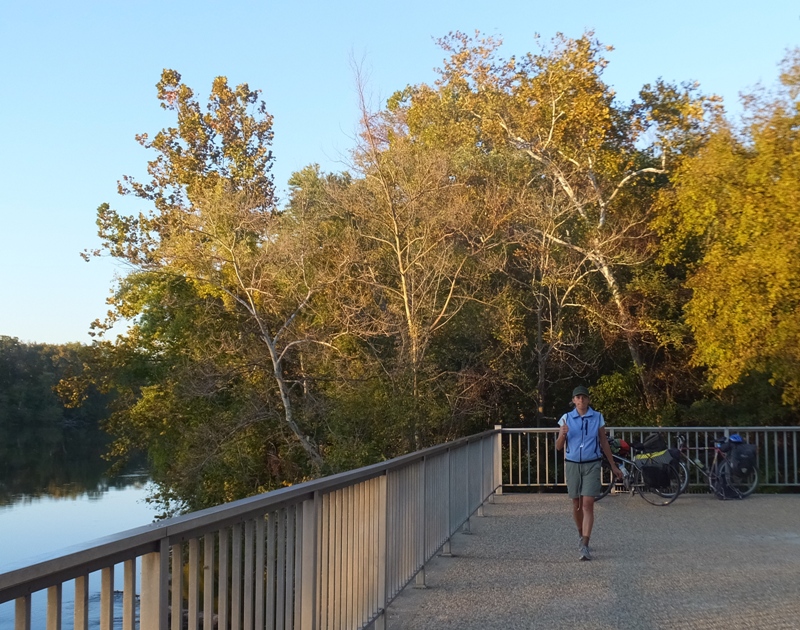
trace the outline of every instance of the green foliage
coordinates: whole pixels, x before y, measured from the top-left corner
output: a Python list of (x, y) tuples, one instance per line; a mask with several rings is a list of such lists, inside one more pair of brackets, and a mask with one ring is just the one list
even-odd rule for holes
[(752, 373), (733, 385), (715, 394), (698, 399), (691, 404), (680, 409), (677, 424), (688, 426), (788, 426), (797, 424), (792, 409), (783, 404), (781, 398), (781, 390), (771, 384), (769, 375), (761, 373)]
[(662, 217), (658, 224), (665, 237), (664, 259), (690, 265), (691, 275), (685, 285), (694, 293), (686, 308), (686, 319), (697, 340), (694, 362), (708, 367), (712, 384), (719, 389), (732, 385), (752, 371), (767, 372), (784, 390), (785, 403), (800, 405), (800, 269), (800, 245), (791, 235), (800, 233), (800, 134), (800, 106), (793, 91), (796, 67), (789, 65), (782, 76), (788, 84), (776, 94), (756, 94), (746, 100), (747, 112), (746, 124), (739, 135), (724, 120), (701, 151), (683, 165), (676, 175), (675, 212)]
[[(329, 279), (327, 224), (306, 206), (296, 202), (288, 213), (276, 209), (271, 173), (272, 119), (257, 94), (245, 85), (230, 88), (223, 76), (214, 81), (205, 112), (177, 72), (165, 69), (157, 91), (162, 107), (176, 114), (177, 126), (160, 131), (152, 141), (144, 134), (137, 140), (158, 155), (147, 167), (151, 180), (145, 184), (126, 177), (119, 190), (152, 203), (150, 213), (125, 218), (105, 204), (98, 209), (98, 225), (105, 251), (131, 265), (131, 271), (118, 282), (107, 321), (94, 324), (100, 336), (83, 382), (73, 383), (73, 398), (80, 400), (82, 384), (91, 383), (115, 394), (114, 409), (109, 425), (116, 437), (111, 455), (123, 460), (141, 444), (146, 445), (154, 479), (160, 484), (160, 497), (183, 507), (198, 508), (269, 489), (311, 474), (321, 464), (313, 418), (303, 418), (302, 395), (295, 386), (306, 377), (298, 353), (302, 345), (325, 342), (326, 326), (314, 326), (314, 306)], [(104, 333), (119, 320), (130, 322), (129, 331), (112, 342), (103, 340)]]
[(631, 368), (626, 371), (617, 371), (600, 376), (595, 386), (591, 387), (592, 406), (602, 411), (609, 426), (649, 426), (655, 423), (656, 415), (641, 404), (640, 380), (635, 368)]
[[(736, 408), (736, 422), (788, 421), (774, 395), (781, 389), (786, 404), (799, 400), (797, 246), (784, 235), (798, 233), (797, 67), (784, 64), (785, 94), (750, 99), (748, 125), (740, 134), (724, 119), (719, 100), (702, 94), (697, 86), (654, 82), (633, 103), (621, 104), (603, 78), (606, 49), (589, 32), (576, 40), (559, 36), (532, 54), (503, 58), (498, 40), (453, 33), (439, 42), (447, 55), (436, 83), (409, 86), (393, 95), (382, 112), (361, 111), (363, 124), (349, 173), (329, 174), (312, 165), (291, 176), (286, 206), (278, 208), (271, 179), (272, 118), (254, 90), (215, 79), (205, 108), (174, 71), (166, 70), (157, 88), (160, 105), (176, 115), (176, 125), (138, 142), (155, 153), (144, 184), (126, 177), (119, 190), (150, 203), (146, 213), (123, 217), (105, 203), (97, 211), (103, 251), (131, 266), (116, 288), (108, 321), (95, 323), (98, 340), (87, 352), (84, 371), (61, 380), (61, 395), (78, 405), (92, 386), (113, 396), (113, 456), (123, 458), (145, 445), (164, 511), (197, 508), (387, 458), (492, 426), (542, 424), (563, 412), (575, 381), (593, 383), (594, 403), (614, 426), (707, 422)], [(120, 319), (131, 327), (112, 342), (104, 333)], [(703, 389), (708, 375), (721, 392)]]
[(71, 483), (79, 490), (97, 486), (107, 469), (100, 457), (108, 445), (110, 437), (99, 429), (107, 414), (106, 399), (94, 390), (89, 390), (80, 409), (65, 408), (54, 389), (60, 380), (81, 372), (87, 349), (77, 344), (63, 345), (25, 344), (12, 337), (0, 336), (0, 500), (8, 494), (36, 496), (47, 491), (56, 494)]

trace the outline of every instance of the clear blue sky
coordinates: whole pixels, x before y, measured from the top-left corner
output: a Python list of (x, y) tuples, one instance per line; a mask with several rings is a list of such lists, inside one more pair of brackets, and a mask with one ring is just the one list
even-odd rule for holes
[(548, 40), (558, 31), (575, 38), (590, 28), (603, 43), (614, 46), (605, 78), (626, 101), (634, 97), (641, 86), (660, 77), (673, 81), (697, 80), (705, 92), (722, 95), (729, 109), (737, 110), (738, 94), (759, 82), (772, 84), (785, 51), (800, 45), (800, 5), (797, 1), (679, 0), (661, 4), (575, 0), (558, 4), (539, 0), (480, 2), (345, 0), (333, 1), (157, 1), (0, 1), (0, 138), (0, 333), (29, 342), (87, 342), (90, 321), (103, 316), (114, 274), (126, 272), (107, 259), (83, 263), (78, 252), (99, 246), (94, 221), (97, 206), (106, 201), (124, 212), (141, 209), (136, 203), (116, 196), (116, 182), (124, 173), (142, 177), (149, 154), (134, 141), (135, 133), (153, 133), (174, 122), (159, 108), (154, 87), (164, 67), (177, 69), (202, 101), (216, 75), (260, 89), (274, 120), (277, 188), (283, 189), (291, 172), (316, 162), (326, 171), (343, 170), (358, 118), (351, 59), (363, 60), (375, 104), (406, 85), (431, 81), (444, 56), (433, 40), (453, 30), (480, 31), (503, 38), (506, 56), (535, 50), (534, 33)]

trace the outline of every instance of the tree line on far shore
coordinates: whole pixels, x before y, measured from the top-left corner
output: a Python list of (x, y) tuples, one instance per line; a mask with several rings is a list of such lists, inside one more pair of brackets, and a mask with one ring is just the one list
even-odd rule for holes
[[(622, 103), (603, 79), (605, 49), (590, 32), (575, 40), (559, 36), (532, 53), (509, 58), (495, 39), (453, 33), (439, 41), (446, 57), (435, 82), (400, 88), (378, 112), (362, 102), (360, 130), (347, 171), (326, 174), (313, 164), (291, 176), (287, 200), (277, 199), (271, 173), (273, 120), (257, 91), (218, 76), (204, 105), (175, 70), (164, 70), (156, 92), (162, 107), (175, 115), (175, 126), (136, 139), (152, 153), (146, 182), (125, 176), (119, 189), (144, 205), (138, 216), (118, 213), (108, 203), (99, 206), (97, 224), (104, 247), (94, 253), (122, 260), (130, 271), (117, 282), (108, 318), (94, 323), (95, 343), (87, 348), (82, 370), (62, 379), (58, 389), (65, 403), (78, 408), (91, 388), (109, 397), (113, 458), (145, 449), (161, 500), (168, 509), (195, 509), (379, 460), (499, 425), (546, 426), (567, 407), (573, 385), (589, 384), (595, 404), (614, 426), (793, 424), (800, 397), (800, 205), (800, 52), (789, 53), (781, 66), (780, 84), (746, 96), (742, 120), (730, 119), (720, 99), (703, 93), (697, 84), (648, 83), (633, 102)], [(103, 335), (121, 320), (130, 324), (123, 336)]]
[(20, 497), (55, 496), (76, 496), (95, 491), (107, 483), (110, 463), (102, 459), (112, 440), (102, 427), (109, 415), (106, 396), (93, 389), (88, 391), (84, 404), (78, 408), (66, 408), (55, 391), (60, 380), (81, 372), (84, 360), (91, 350), (79, 344), (26, 344), (13, 337), (0, 336), (0, 503), (16, 500)]

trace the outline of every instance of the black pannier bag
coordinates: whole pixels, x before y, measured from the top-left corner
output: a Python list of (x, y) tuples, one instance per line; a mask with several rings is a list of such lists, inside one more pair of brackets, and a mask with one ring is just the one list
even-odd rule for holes
[(669, 487), (670, 484), (669, 469), (668, 465), (646, 465), (642, 467), (642, 474), (644, 483), (646, 487), (657, 489), (661, 489)]
[(633, 444), (633, 446), (637, 451), (650, 453), (662, 451), (667, 448), (666, 442), (660, 433), (650, 433), (642, 442)]
[(657, 489), (670, 488), (670, 468), (674, 468), (677, 464), (674, 454), (671, 449), (663, 449), (663, 450), (650, 453), (636, 455), (634, 458), (641, 466), (643, 480), (646, 487)]
[(757, 460), (757, 446), (745, 443), (732, 443), (728, 456), (729, 468), (730, 472), (733, 477), (743, 477), (748, 475), (756, 468)]

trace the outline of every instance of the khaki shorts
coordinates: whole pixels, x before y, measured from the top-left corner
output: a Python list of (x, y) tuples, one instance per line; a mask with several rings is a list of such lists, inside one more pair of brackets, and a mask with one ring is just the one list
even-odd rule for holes
[(565, 469), (568, 492), (570, 498), (576, 499), (582, 496), (596, 497), (601, 494), (601, 460), (598, 460), (590, 462), (578, 463), (565, 460)]

